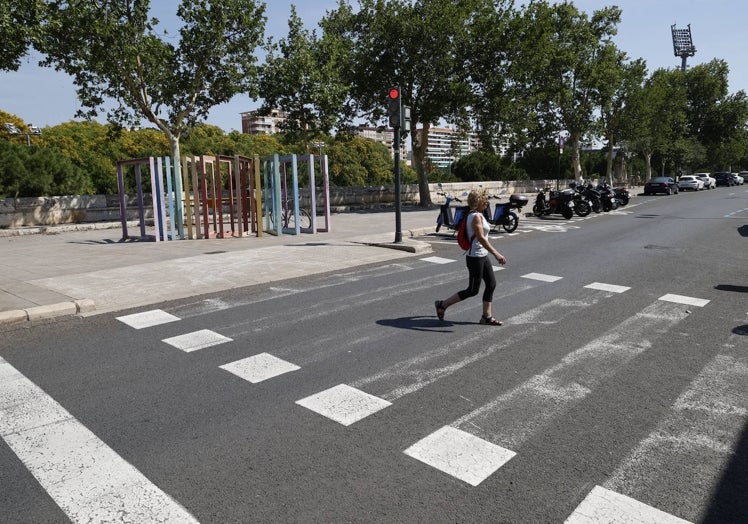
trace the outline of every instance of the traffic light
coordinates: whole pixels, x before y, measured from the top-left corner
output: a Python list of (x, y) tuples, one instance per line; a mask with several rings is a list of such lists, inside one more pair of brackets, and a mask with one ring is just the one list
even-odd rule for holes
[(411, 107), (402, 105), (402, 120), (401, 127), (404, 132), (410, 131), (411, 127)]
[(393, 128), (399, 128), (401, 125), (401, 97), (399, 88), (390, 88), (388, 94), (388, 98), (387, 113), (389, 126)]

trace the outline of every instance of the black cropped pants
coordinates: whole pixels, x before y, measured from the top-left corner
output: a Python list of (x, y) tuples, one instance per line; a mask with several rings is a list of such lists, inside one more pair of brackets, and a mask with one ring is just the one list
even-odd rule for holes
[(488, 256), (476, 257), (466, 256), (466, 263), (469, 274), (469, 282), (467, 288), (458, 292), (458, 295), (461, 300), (477, 295), (480, 289), (481, 281), (485, 283), (483, 298), (483, 302), (491, 302), (496, 285), (493, 267), (491, 262)]

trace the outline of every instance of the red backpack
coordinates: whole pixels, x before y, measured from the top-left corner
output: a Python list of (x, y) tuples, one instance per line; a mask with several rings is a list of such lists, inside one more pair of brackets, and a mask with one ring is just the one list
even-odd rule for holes
[(467, 225), (469, 213), (466, 213), (461, 219), (457, 226), (457, 242), (460, 248), (466, 251), (469, 251), (472, 241), (472, 237), (468, 234)]

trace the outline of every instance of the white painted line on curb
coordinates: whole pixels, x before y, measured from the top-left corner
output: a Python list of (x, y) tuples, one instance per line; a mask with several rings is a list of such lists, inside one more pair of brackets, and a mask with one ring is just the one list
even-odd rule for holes
[(209, 330), (205, 329), (194, 332), (164, 339), (163, 342), (173, 346), (185, 352), (191, 352), (232, 341), (232, 339)]
[(659, 300), (693, 306), (698, 307), (702, 307), (708, 304), (710, 300), (696, 298), (673, 294), (667, 294), (659, 298)]
[(591, 524), (606, 523), (629, 524), (689, 524), (687, 521), (661, 511), (624, 495), (596, 486), (565, 521), (565, 524)]
[(0, 357), (0, 435), (65, 514), (74, 522), (150, 522), (169, 522), (194, 523), (198, 522), (187, 510), (152, 483), (141, 473), (78, 421), (58, 403), (4, 360)]
[(220, 366), (218, 367), (231, 373), (252, 383), (258, 383), (271, 378), (293, 371), (300, 369), (300, 367), (296, 365), (266, 353), (256, 355)]
[(612, 292), (617, 293), (622, 293), (632, 288), (629, 287), (602, 283), (594, 282), (594, 283), (584, 286), (586, 288)]
[(329, 389), (297, 401), (297, 404), (346, 426), (350, 425), (391, 405), (389, 402), (344, 384), (340, 384)]
[(159, 309), (139, 313), (117, 317), (116, 319), (136, 329), (141, 329), (154, 326), (172, 322), (179, 321), (180, 318)]
[(522, 276), (522, 278), (537, 280), (547, 282), (554, 282), (559, 280), (563, 278), (563, 277), (556, 276), (538, 273), (530, 273)]
[(459, 479), (473, 486), (478, 485), (516, 455), (516, 453), (451, 426), (445, 426), (404, 450), (405, 454)]

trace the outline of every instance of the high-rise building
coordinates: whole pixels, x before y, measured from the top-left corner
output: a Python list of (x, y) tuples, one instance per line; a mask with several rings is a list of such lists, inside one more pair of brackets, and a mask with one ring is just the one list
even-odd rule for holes
[[(478, 150), (480, 146), (480, 141), (475, 133), (468, 133), (460, 132), (447, 128), (441, 128), (435, 127), (429, 129), (427, 150), (425, 155), (436, 167), (447, 167), (460, 158)], [(419, 134), (424, 130), (418, 128), (415, 132)]]
[(257, 111), (245, 112), (241, 113), (242, 123), (242, 133), (255, 135), (260, 134), (275, 134), (280, 132), (280, 124), (287, 119), (287, 113), (278, 109), (273, 109), (270, 114), (265, 116), (259, 115)]

